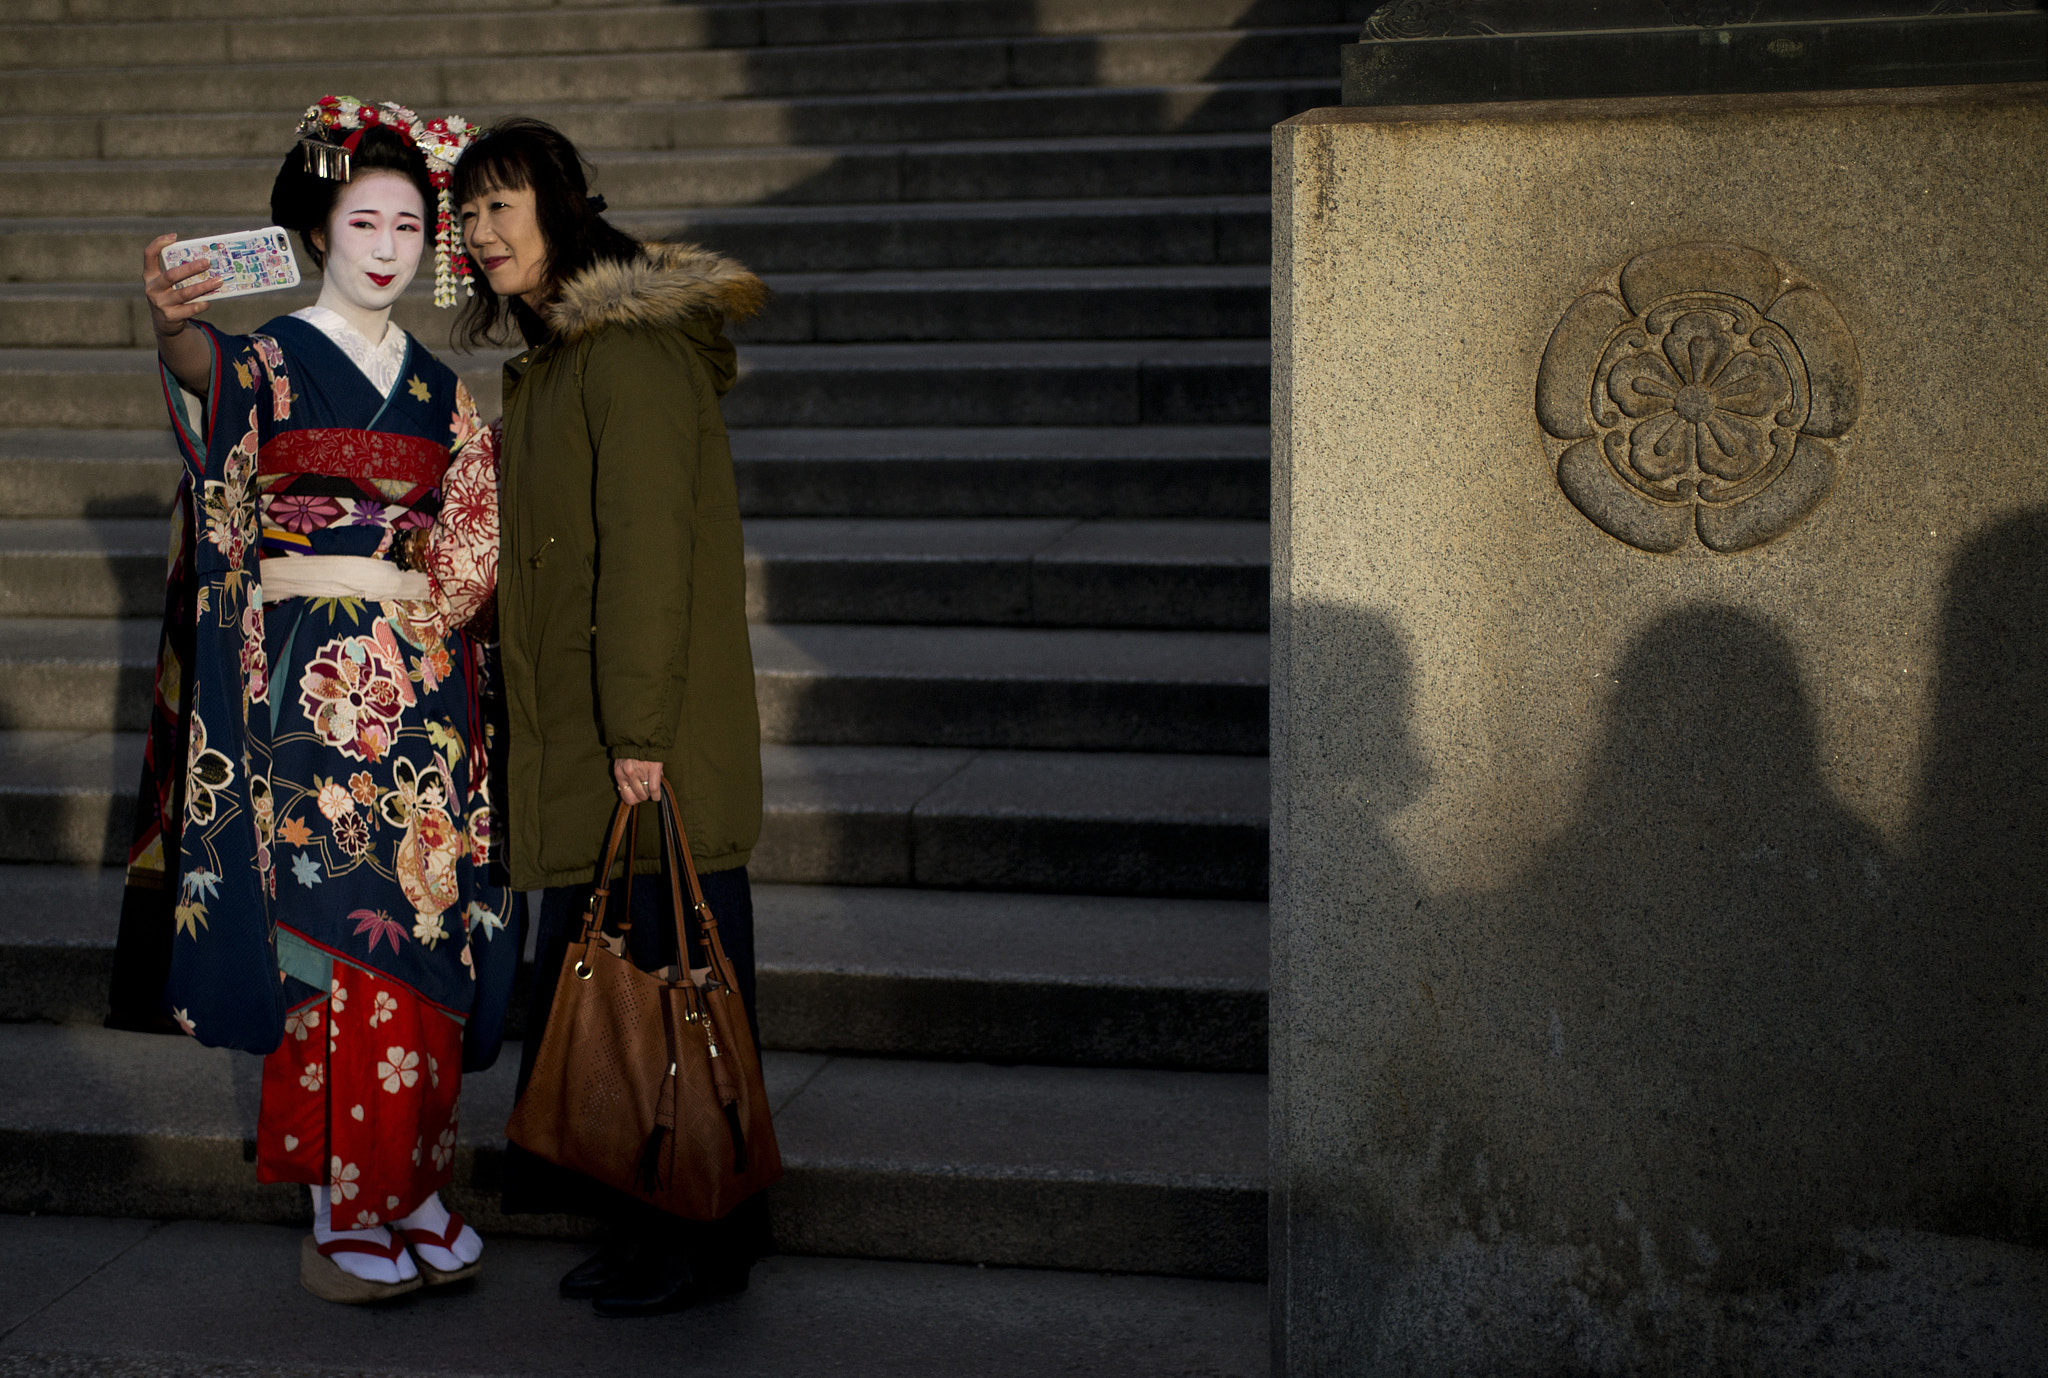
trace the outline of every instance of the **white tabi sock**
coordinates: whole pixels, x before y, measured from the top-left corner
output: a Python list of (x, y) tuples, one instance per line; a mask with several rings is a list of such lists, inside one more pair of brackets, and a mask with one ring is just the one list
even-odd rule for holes
[[(352, 1250), (337, 1251), (329, 1256), (343, 1271), (367, 1281), (382, 1283), (407, 1282), (419, 1274), (411, 1256), (401, 1248), (395, 1259)], [(336, 1230), (331, 1227), (331, 1211), (328, 1187), (311, 1186), (314, 1211), (313, 1233), (316, 1243), (323, 1245), (339, 1240), (355, 1240), (384, 1249), (390, 1246), (392, 1239), (390, 1231), (381, 1226), (358, 1230)]]
[[(480, 1257), (482, 1246), (481, 1236), (465, 1222), (450, 1249), (413, 1238), (406, 1242), (430, 1268), (440, 1272), (453, 1272), (474, 1262)], [(401, 1231), (424, 1231), (437, 1237), (444, 1237), (452, 1216), (434, 1192), (413, 1213), (394, 1222), (393, 1227)]]

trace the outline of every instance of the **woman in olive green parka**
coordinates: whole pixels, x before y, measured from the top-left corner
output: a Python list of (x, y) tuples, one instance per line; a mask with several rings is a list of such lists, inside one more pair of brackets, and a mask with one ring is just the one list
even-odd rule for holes
[[(467, 150), (453, 177), (467, 252), (485, 276), (470, 323), (472, 339), (490, 337), (508, 312), (530, 348), (506, 365), (500, 490), (499, 640), (508, 721), (501, 840), (514, 888), (543, 890), (519, 1086), (524, 1091), (552, 1006), (568, 944), (580, 931), (607, 825), (619, 801), (644, 804), (672, 785), (702, 884), (753, 1024), (755, 1003), (751, 896), (745, 866), (761, 826), (760, 754), (734, 474), (718, 399), (735, 381), (735, 353), (722, 328), (757, 312), (766, 295), (758, 279), (730, 259), (688, 245), (639, 244), (604, 221), (572, 143), (539, 121), (506, 120)], [(766, 1247), (766, 1217), (757, 1195), (719, 1222), (684, 1222), (511, 1146), (507, 1152), (505, 1209), (609, 1218), (611, 1242), (561, 1280), (560, 1291), (612, 1316), (652, 1315), (746, 1287), (750, 1264)], [(646, 970), (676, 962), (676, 928), (662, 885), (632, 887), (629, 955)], [(659, 827), (645, 827), (636, 871), (659, 870)]]
[[(741, 531), (731, 456), (717, 401), (735, 379), (735, 351), (719, 328), (754, 312), (763, 294), (758, 279), (729, 260), (686, 245), (650, 245), (639, 262), (594, 264), (565, 284), (545, 314), (554, 335), (506, 364), (501, 502), (500, 634), (509, 716), (507, 835), (512, 884), (525, 889), (589, 883), (616, 799), (612, 761), (658, 761), (677, 796), (697, 867), (707, 873), (745, 865), (759, 833), (761, 812), (759, 733), (746, 617)], [(643, 829), (644, 870), (658, 865), (658, 838)]]

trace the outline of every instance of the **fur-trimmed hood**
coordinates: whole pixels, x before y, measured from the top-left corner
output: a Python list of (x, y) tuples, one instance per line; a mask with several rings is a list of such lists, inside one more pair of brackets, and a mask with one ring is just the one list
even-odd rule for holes
[(761, 280), (733, 259), (692, 244), (648, 242), (643, 246), (646, 256), (633, 262), (596, 262), (568, 280), (544, 313), (551, 330), (565, 343), (573, 343), (609, 324), (675, 328), (700, 319), (728, 325), (757, 315), (769, 295)]

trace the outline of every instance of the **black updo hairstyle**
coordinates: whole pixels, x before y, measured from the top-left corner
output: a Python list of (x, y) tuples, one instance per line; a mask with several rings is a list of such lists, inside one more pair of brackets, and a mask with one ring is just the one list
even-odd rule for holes
[[(536, 217), (547, 251), (541, 298), (551, 302), (559, 293), (561, 285), (595, 262), (630, 262), (643, 256), (641, 244), (602, 218), (602, 199), (589, 197), (584, 161), (571, 141), (556, 128), (535, 118), (513, 117), (496, 124), (472, 142), (455, 167), (451, 195), (459, 216), (461, 206), (492, 191), (529, 189), (534, 193)], [(543, 318), (518, 298), (502, 298), (492, 291), (480, 265), (472, 265), (474, 292), (458, 324), (458, 334), (470, 347), (499, 342), (508, 315), (528, 345), (541, 343), (552, 333)]]
[[(287, 153), (273, 185), (270, 204), (273, 223), (296, 232), (304, 252), (315, 268), (324, 270), (325, 252), (312, 241), (310, 231), (324, 230), (345, 183), (318, 175), (306, 169), (306, 150), (297, 144)], [(422, 197), (422, 233), (427, 239), (422, 252), (430, 256), (437, 196), (423, 156), (407, 136), (381, 125), (365, 129), (350, 159), (352, 179), (369, 172), (394, 172), (409, 178)]]

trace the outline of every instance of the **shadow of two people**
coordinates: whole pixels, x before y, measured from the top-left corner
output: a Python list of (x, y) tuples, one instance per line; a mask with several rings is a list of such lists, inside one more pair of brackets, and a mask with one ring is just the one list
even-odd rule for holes
[(1735, 1289), (1775, 1285), (1826, 1260), (1841, 1227), (1905, 1227), (2029, 1242), (2048, 1232), (2043, 1159), (2048, 1032), (2040, 1011), (2048, 885), (2048, 736), (2040, 713), (2048, 683), (2048, 512), (2007, 519), (1970, 541), (1950, 570), (1935, 686), (1908, 846), (1895, 850), (1836, 795), (1821, 771), (1813, 702), (1796, 648), (1767, 618), (1729, 607), (1697, 604), (1661, 615), (1633, 637), (1617, 666), (1577, 809), (1519, 876), (1485, 892), (1425, 896), (1386, 835), (1385, 820), (1421, 790), (1422, 765), (1407, 733), (1414, 674), (1396, 630), (1370, 612), (1305, 611), (1289, 635), (1348, 650), (1326, 655), (1320, 727), (1293, 750), (1340, 815), (1311, 830), (1324, 854), (1298, 849), (1293, 868), (1323, 866), (1337, 912), (1303, 925), (1291, 969), (1326, 985), (1316, 1009), (1342, 1011), (1304, 1039), (1302, 1069), (1322, 1058), (1336, 1090), (1317, 1104), (1396, 1213), (1370, 1227), (1384, 1233), (1517, 1230), (1533, 1243), (1577, 1245), (1616, 1279), (1692, 1274)]

